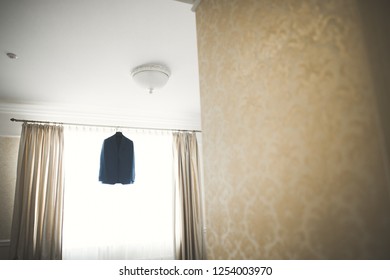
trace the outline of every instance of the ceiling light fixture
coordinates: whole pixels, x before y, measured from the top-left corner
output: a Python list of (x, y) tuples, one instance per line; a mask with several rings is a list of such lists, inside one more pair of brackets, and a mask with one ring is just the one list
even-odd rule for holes
[(165, 66), (158, 64), (145, 64), (135, 68), (131, 73), (131, 75), (136, 83), (142, 87), (148, 89), (150, 94), (156, 89), (162, 88), (167, 82), (171, 74), (169, 69)]

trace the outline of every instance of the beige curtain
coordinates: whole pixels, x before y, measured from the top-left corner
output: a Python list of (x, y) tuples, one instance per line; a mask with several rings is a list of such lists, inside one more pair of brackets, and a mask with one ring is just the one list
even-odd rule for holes
[(173, 133), (174, 172), (175, 194), (175, 243), (176, 259), (190, 260), (199, 259), (204, 259), (203, 244), (203, 239), (200, 182), (198, 150), (196, 135), (195, 133)]
[(61, 259), (62, 253), (62, 229), (63, 207), (63, 188), (64, 184), (63, 171), (63, 148), (64, 146), (63, 127), (59, 126), (32, 124), (23, 123), (19, 149), (14, 208), (11, 235), (10, 257), (13, 259)]

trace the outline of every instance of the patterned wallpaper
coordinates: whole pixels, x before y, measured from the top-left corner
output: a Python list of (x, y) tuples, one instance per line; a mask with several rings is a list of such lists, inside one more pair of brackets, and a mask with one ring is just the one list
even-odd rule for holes
[(362, 36), (359, 14), (355, 0), (205, 0), (197, 9), (197, 24), (202, 117), (207, 241), (208, 259), (390, 259), (390, 205), (389, 188), (383, 163), (383, 152), (379, 143), (379, 133), (373, 83), (371, 79)]
[[(388, 14), (390, 10), (390, 1), (385, 0), (375, 1), (357, 0), (360, 12), (363, 22), (363, 31), (370, 60), (370, 64), (376, 93), (381, 123), (383, 130), (383, 141), (387, 148), (387, 158), (390, 159), (390, 111), (388, 107), (390, 103), (390, 48), (390, 22)], [(388, 170), (390, 171), (390, 166), (387, 166)]]
[(6, 240), (10, 238), (12, 217), (14, 200), (14, 196), (16, 179), (17, 161), (19, 145), (19, 137), (0, 137), (0, 240)]

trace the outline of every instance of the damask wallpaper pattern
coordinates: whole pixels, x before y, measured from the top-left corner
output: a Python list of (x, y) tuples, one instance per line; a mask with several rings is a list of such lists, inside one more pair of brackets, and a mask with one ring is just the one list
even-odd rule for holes
[(13, 210), (14, 196), (15, 187), (16, 179), (17, 161), (19, 144), (19, 137), (0, 137), (0, 240), (7, 240), (10, 238), (12, 217)]
[(204, 158), (207, 253), (209, 259), (367, 259), (390, 258), (390, 196), (383, 163), (383, 152), (379, 143), (380, 128), (378, 124), (374, 90), (370, 75), (356, 2), (352, 0), (203, 0), (197, 11), (197, 22)]
[(9, 241), (11, 233), (12, 216), (13, 212), (14, 197), (16, 178), (17, 162), (19, 143), (19, 137), (6, 137), (0, 136), (0, 260), (4, 260), (8, 259)]

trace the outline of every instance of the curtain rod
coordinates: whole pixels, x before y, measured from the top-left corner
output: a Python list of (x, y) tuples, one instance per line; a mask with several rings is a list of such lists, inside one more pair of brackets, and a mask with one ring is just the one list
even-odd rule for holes
[(203, 131), (199, 130), (189, 130), (177, 129), (157, 128), (149, 128), (141, 127), (121, 126), (105, 125), (95, 124), (75, 123), (66, 122), (62, 122), (42, 121), (33, 120), (19, 119), (11, 118), (10, 121), (15, 122), (21, 122), (32, 123), (45, 124), (60, 125), (81, 126), (97, 127), (112, 128), (136, 129), (154, 130), (161, 131), (167, 131), (188, 132), (197, 132), (199, 133)]

